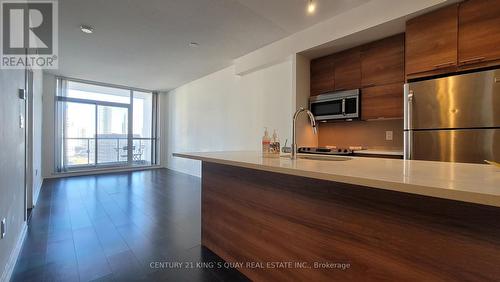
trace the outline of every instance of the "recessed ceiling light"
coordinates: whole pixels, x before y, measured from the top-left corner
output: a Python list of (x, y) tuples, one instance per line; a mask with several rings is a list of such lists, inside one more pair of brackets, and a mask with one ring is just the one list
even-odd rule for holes
[(314, 0), (308, 0), (307, 10), (309, 14), (313, 14), (315, 12), (316, 8), (316, 2), (315, 4)]
[(199, 47), (199, 43), (195, 42), (190, 42), (189, 45), (191, 47)]
[(85, 25), (81, 25), (80, 28), (80, 30), (84, 33), (90, 34), (93, 33), (94, 29), (92, 26)]

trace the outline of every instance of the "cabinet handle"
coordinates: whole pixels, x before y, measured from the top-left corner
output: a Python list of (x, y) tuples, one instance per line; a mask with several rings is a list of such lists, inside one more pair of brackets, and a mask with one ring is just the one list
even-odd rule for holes
[(375, 86), (375, 83), (370, 83), (372, 84), (368, 84), (361, 86), (364, 87), (370, 87)]
[(461, 61), (460, 64), (464, 65), (477, 62), (483, 61), (486, 58), (484, 57), (476, 57), (474, 58), (473, 58)]
[(494, 80), (495, 83), (500, 83), (500, 77), (496, 77)]
[(437, 69), (446, 67), (454, 65), (456, 63), (453, 61), (449, 61), (451, 62), (448, 62), (440, 64), (435, 65), (435, 66), (433, 67)]

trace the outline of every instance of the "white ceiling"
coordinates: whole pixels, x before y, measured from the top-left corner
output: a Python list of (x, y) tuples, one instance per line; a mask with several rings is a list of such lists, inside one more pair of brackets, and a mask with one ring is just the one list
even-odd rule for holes
[(361, 45), (396, 34), (405, 32), (405, 25), (408, 20), (415, 17), (454, 3), (461, 1), (462, 0), (446, 0), (446, 1), (419, 11), (382, 24), (377, 26), (372, 27), (336, 40), (327, 43), (302, 52), (300, 54), (312, 59), (327, 55)]
[[(370, 0), (317, 0), (317, 11), (313, 16), (306, 13), (307, 0), (105, 0), (61, 0), (59, 4), (59, 69), (53, 73), (70, 77), (130, 86), (147, 89), (164, 90), (171, 89), (230, 65), (233, 60), (263, 46), (365, 3)], [(90, 35), (80, 32), (79, 27), (82, 23), (95, 27), (95, 32)], [(188, 47), (190, 42), (198, 42), (201, 46), (194, 48)]]

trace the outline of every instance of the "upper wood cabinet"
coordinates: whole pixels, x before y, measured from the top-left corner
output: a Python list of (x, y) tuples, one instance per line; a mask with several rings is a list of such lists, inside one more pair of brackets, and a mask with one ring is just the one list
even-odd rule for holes
[(363, 92), (361, 98), (362, 120), (389, 118), (403, 118), (403, 83), (395, 83), (393, 84), (387, 84), (382, 86), (378, 86), (363, 88)]
[(361, 73), (360, 52), (360, 48), (354, 48), (346, 51), (312, 60), (310, 66), (311, 76), (311, 95), (316, 95), (334, 91), (339, 91), (343, 90), (356, 89), (361, 87)]
[(361, 75), (362, 87), (367, 87), (387, 84), (399, 82), (404, 82), (404, 34), (399, 34), (363, 46), (361, 52)]
[(360, 48), (354, 48), (334, 55), (335, 57), (334, 61), (335, 87), (334, 87), (336, 91), (347, 90), (352, 89), (356, 89), (361, 87), (361, 71), (360, 52)]
[(405, 57), (406, 72), (407, 78), (411, 78), (444, 73), (456, 70), (457, 62), (458, 19), (458, 5), (454, 4), (409, 20), (406, 24)]
[(464, 67), (471, 66), (475, 64), (486, 64), (491, 61), (500, 60), (500, 0), (469, 0), (460, 4), (459, 9), (459, 22), (458, 51), (459, 65)]
[(310, 95), (316, 95), (334, 91), (335, 80), (334, 79), (334, 58), (331, 54), (330, 56), (328, 56), (312, 60), (310, 66)]
[(362, 47), (361, 56), (362, 91), (361, 100), (361, 118), (365, 120), (373, 119), (392, 118), (403, 118), (403, 94), (404, 72), (404, 43), (405, 41), (404, 34), (399, 34), (366, 45)]

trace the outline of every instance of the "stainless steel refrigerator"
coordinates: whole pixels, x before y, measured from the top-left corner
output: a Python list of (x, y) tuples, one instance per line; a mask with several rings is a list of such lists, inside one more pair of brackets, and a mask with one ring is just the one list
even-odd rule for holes
[(404, 86), (404, 139), (405, 159), (444, 161), (455, 162), (482, 163), (486, 160), (500, 161), (500, 69), (447, 77), (430, 80), (408, 83)]

